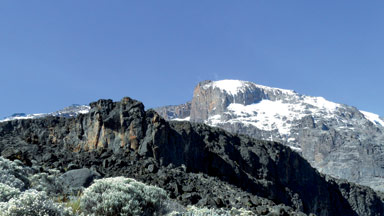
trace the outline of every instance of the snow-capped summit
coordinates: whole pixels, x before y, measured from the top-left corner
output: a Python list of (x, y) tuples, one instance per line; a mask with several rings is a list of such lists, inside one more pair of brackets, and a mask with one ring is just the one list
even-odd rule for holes
[(171, 120), (187, 120), (195, 122), (202, 122), (212, 126), (223, 128), (231, 132), (250, 135), (255, 138), (260, 139), (276, 141), (286, 145), (299, 152), (315, 167), (320, 171), (330, 175), (367, 185), (380, 190), (384, 190), (384, 120), (376, 114), (358, 110), (354, 107), (329, 101), (322, 97), (316, 97), (303, 95), (291, 90), (269, 87), (246, 81), (234, 80), (221, 80), (219, 81), (203, 81), (196, 86), (192, 100), (182, 106), (169, 106), (155, 109), (165, 118)]
[[(213, 105), (212, 109), (208, 109), (208, 117), (204, 119), (204, 122), (210, 125), (215, 126), (225, 123), (241, 123), (247, 125), (252, 125), (262, 130), (271, 131), (277, 130), (278, 134), (284, 136), (289, 134), (292, 126), (294, 126), (295, 122), (305, 117), (308, 113), (312, 113), (320, 118), (333, 118), (338, 109), (343, 105), (328, 101), (322, 97), (312, 97), (299, 94), (292, 90), (289, 90), (258, 85), (248, 81), (230, 80), (220, 80), (222, 81), (209, 82), (201, 87), (206, 91), (210, 91), (215, 92), (218, 88), (220, 91), (218, 98), (223, 98), (222, 93), (226, 96), (219, 106), (221, 107), (220, 115), (216, 112), (217, 107)], [(192, 120), (200, 117), (194, 116)], [(198, 107), (202, 104), (194, 104)], [(282, 137), (278, 140), (282, 142)], [(217, 104), (214, 98), (215, 104)]]
[(219, 81), (213, 81), (209, 82), (204, 85), (203, 84), (203, 88), (208, 88), (212, 87), (213, 88), (217, 88), (227, 93), (232, 95), (236, 95), (240, 92), (244, 93), (247, 89), (252, 88), (258, 88), (263, 89), (267, 91), (284, 93), (288, 95), (288, 94), (292, 94), (296, 93), (292, 90), (282, 89), (278, 88), (274, 88), (266, 86), (256, 84), (248, 81), (234, 80), (221, 80)]

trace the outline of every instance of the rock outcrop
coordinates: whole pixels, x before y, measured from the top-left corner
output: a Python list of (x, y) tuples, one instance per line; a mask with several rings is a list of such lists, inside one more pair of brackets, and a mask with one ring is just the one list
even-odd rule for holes
[(188, 102), (187, 103), (179, 105), (173, 105), (162, 107), (157, 108), (156, 111), (158, 113), (162, 116), (166, 116), (172, 119), (185, 120), (190, 120), (186, 118), (189, 118), (191, 114), (190, 112), (191, 110), (191, 104), (192, 103)]
[[(337, 178), (342, 178), (360, 184), (366, 185), (378, 190), (384, 191), (384, 121), (377, 115), (359, 110), (354, 107), (330, 102), (321, 97), (312, 97), (299, 94), (293, 91), (263, 86), (244, 81), (230, 80), (215, 81), (205, 81), (198, 84), (194, 91), (193, 98), (191, 102), (190, 121), (205, 123), (209, 125), (222, 128), (233, 133), (245, 134), (258, 139), (276, 141), (288, 146), (297, 151), (315, 167), (321, 172)], [(166, 111), (160, 112), (164, 118), (170, 120), (180, 118), (169, 109), (170, 115), (166, 115)]]
[(9, 121), (0, 123), (0, 152), (3, 157), (20, 160), (27, 164), (38, 164), (59, 169), (64, 171), (68, 169), (69, 163), (73, 167), (87, 167), (105, 177), (122, 175), (160, 186), (168, 191), (174, 199), (178, 200), (183, 204), (194, 204), (202, 206), (229, 208), (234, 207), (246, 208), (263, 215), (279, 208), (280, 215), (298, 215), (300, 211), (308, 214), (313, 213), (317, 215), (384, 215), (383, 203), (379, 195), (369, 188), (342, 181), (320, 174), (299, 154), (287, 147), (275, 142), (256, 140), (247, 136), (235, 135), (218, 128), (213, 128), (203, 124), (186, 122), (167, 122), (153, 110), (145, 111), (142, 103), (129, 98), (125, 98), (118, 102), (107, 100), (100, 100), (90, 104), (90, 112), (73, 118), (49, 117), (44, 118)]

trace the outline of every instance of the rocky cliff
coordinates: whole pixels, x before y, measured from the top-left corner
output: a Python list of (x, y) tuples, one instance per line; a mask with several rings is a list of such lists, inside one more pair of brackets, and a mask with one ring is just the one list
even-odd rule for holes
[(319, 215), (384, 215), (383, 201), (372, 189), (332, 178), (319, 173), (299, 154), (287, 147), (273, 141), (261, 141), (242, 135), (234, 135), (221, 129), (210, 127), (204, 124), (184, 122), (167, 122), (153, 110), (145, 111), (142, 103), (126, 97), (119, 102), (108, 100), (100, 100), (91, 104), (89, 113), (81, 114), (74, 118), (50, 117), (9, 121), (0, 123), (0, 151), (2, 156), (11, 159), (18, 159), (27, 165), (39, 164), (40, 166), (57, 168), (63, 171), (76, 167), (88, 167), (104, 176), (115, 176), (122, 175), (130, 177), (165, 188), (174, 199), (185, 205), (190, 204), (223, 208), (240, 207), (249, 209), (260, 215), (264, 215), (274, 212), (280, 215), (299, 215), (303, 212)]
[(191, 102), (187, 102), (187, 103), (179, 105), (172, 105), (168, 106), (160, 107), (157, 108), (156, 111), (158, 113), (162, 116), (166, 116), (168, 119), (177, 120), (189, 120), (191, 113), (190, 114), (191, 108)]
[[(205, 81), (198, 84), (194, 91), (193, 98), (191, 102), (190, 121), (195, 122), (202, 122), (212, 126), (219, 127), (234, 133), (246, 134), (258, 139), (277, 141), (292, 148), (299, 153), (321, 172), (339, 178), (343, 178), (353, 182), (369, 186), (377, 190), (384, 190), (384, 121), (375, 114), (358, 110), (354, 107), (331, 102), (321, 97), (313, 97), (300, 94), (290, 90), (267, 87), (244, 81), (230, 80), (215, 81)], [(175, 115), (166, 115), (163, 110), (162, 114), (166, 119), (171, 120), (179, 117)]]

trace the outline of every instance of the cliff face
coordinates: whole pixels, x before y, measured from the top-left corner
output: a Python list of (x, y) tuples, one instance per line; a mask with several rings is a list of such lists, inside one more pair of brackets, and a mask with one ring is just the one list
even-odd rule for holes
[[(384, 121), (375, 114), (362, 111), (350, 106), (334, 103), (319, 97), (312, 97), (299, 94), (293, 91), (263, 86), (244, 81), (230, 80), (200, 82), (195, 89), (191, 104), (190, 121), (205, 123), (209, 125), (222, 128), (234, 133), (245, 134), (258, 139), (276, 141), (288, 146), (297, 151), (315, 167), (321, 172), (339, 178), (343, 178), (353, 182), (369, 186), (377, 190), (384, 190), (384, 146)], [(172, 120), (170, 116), (165, 117)]]
[(17, 133), (22, 142), (35, 144), (46, 145), (62, 146), (72, 151), (77, 152), (81, 150), (87, 150), (110, 149), (116, 151), (126, 150), (130, 148), (134, 149), (138, 148), (138, 141), (144, 137), (145, 117), (144, 107), (142, 103), (132, 100), (128, 98), (124, 98), (120, 103), (113, 103), (112, 100), (102, 100), (90, 104), (91, 108), (90, 112), (85, 115), (80, 115), (76, 118), (71, 119), (48, 117), (45, 119), (31, 119), (23, 121), (8, 121), (3, 123), (4, 126), (0, 129), (0, 135), (4, 136), (8, 136), (13, 133)]
[[(266, 91), (256, 85), (252, 85), (252, 83), (241, 83), (241, 86), (235, 86), (239, 83), (224, 83), (224, 85), (229, 85), (228, 91), (223, 91), (220, 85), (216, 85), (216, 83), (209, 81), (205, 81), (198, 84), (194, 90), (194, 95), (192, 100), (191, 113), (191, 120), (194, 121), (199, 122), (208, 120), (211, 116), (220, 115), (227, 111), (227, 108), (230, 104), (234, 103), (246, 105), (250, 105), (259, 102), (264, 99), (268, 99), (275, 100), (282, 99), (288, 94), (281, 90), (277, 90), (271, 89), (270, 91)], [(242, 88), (238, 91), (237, 88)]]
[(188, 102), (187, 103), (179, 105), (173, 105), (162, 107), (155, 108), (156, 112), (158, 113), (162, 116), (166, 116), (166, 120), (170, 119), (189, 120), (191, 108), (191, 104), (192, 103)]
[[(226, 207), (237, 205), (259, 212), (261, 207), (282, 204), (290, 207), (292, 212), (298, 211), (320, 215), (384, 215), (383, 202), (372, 189), (356, 185), (321, 175), (305, 160), (297, 153), (279, 143), (255, 140), (246, 136), (236, 136), (218, 128), (212, 128), (203, 124), (184, 122), (167, 122), (152, 110), (145, 111), (142, 103), (127, 97), (118, 102), (107, 100), (100, 100), (90, 104), (90, 112), (73, 118), (48, 117), (39, 119), (17, 120), (0, 123), (0, 150), (3, 157), (20, 160), (27, 164), (37, 163), (64, 169), (70, 162), (80, 166), (91, 167), (105, 176), (125, 175), (156, 184), (168, 190), (174, 198), (186, 204), (197, 204), (205, 206)], [(218, 191), (213, 193), (206, 186), (214, 184)], [(236, 197), (241, 195), (245, 199), (240, 202)], [(204, 177), (197, 177), (197, 173), (202, 173)], [(234, 190), (236, 194), (226, 193)], [(172, 167), (179, 167), (174, 172)]]

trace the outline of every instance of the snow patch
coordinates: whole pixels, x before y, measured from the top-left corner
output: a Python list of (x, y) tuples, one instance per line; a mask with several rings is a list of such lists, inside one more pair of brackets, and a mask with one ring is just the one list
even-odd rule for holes
[(223, 122), (221, 119), (221, 115), (217, 114), (218, 115), (210, 116), (209, 119), (204, 122), (205, 123), (212, 126), (217, 126), (215, 125), (219, 124)]
[(302, 152), (302, 149), (298, 147), (288, 145), (288, 147), (289, 147), (294, 151), (298, 152)]
[(11, 121), (13, 120), (30, 119), (40, 118), (48, 116), (69, 117), (73, 117), (76, 116), (80, 114), (85, 114), (89, 112), (90, 108), (89, 106), (83, 105), (72, 105), (72, 106), (64, 108), (64, 109), (54, 112), (48, 113), (30, 114), (19, 116), (12, 116), (5, 118), (2, 120), (0, 120), (0, 122)]
[(234, 95), (238, 94), (242, 89), (247, 86), (247, 82), (238, 80), (220, 80), (222, 81), (217, 81), (213, 82), (213, 88), (218, 88), (225, 91), (229, 94)]
[(246, 92), (247, 88), (254, 87), (266, 90), (267, 91), (273, 92), (275, 93), (279, 92), (285, 94), (298, 94), (291, 90), (283, 89), (270, 87), (256, 84), (248, 81), (234, 80), (222, 80), (218, 81), (215, 81), (207, 84), (202, 87), (205, 89), (212, 87), (213, 89), (217, 88), (223, 91), (224, 91), (228, 94), (233, 96), (236, 95), (241, 92)]
[(363, 111), (360, 110), (360, 112), (364, 115), (366, 119), (370, 121), (376, 125), (379, 125), (384, 127), (384, 122), (380, 117), (379, 115), (369, 112)]
[(323, 110), (327, 110), (329, 112), (334, 112), (339, 106), (340, 108), (340, 104), (339, 104), (329, 101), (322, 97), (316, 97), (304, 96), (304, 103), (306, 103), (314, 106), (318, 108)]
[(282, 137), (286, 137), (290, 135), (292, 127), (296, 126), (297, 122), (304, 117), (310, 115), (315, 119), (329, 118), (335, 118), (338, 108), (342, 106), (342, 105), (328, 101), (322, 97), (316, 97), (304, 96), (289, 90), (286, 90), (289, 95), (289, 99), (274, 100), (264, 99), (257, 103), (247, 105), (236, 103), (230, 103), (227, 108), (228, 111), (224, 114), (232, 117), (227, 120), (222, 120), (221, 116), (219, 115), (210, 116), (206, 122), (208, 124), (215, 126), (225, 123), (241, 123), (245, 125), (251, 125), (256, 127), (259, 129), (267, 131), (277, 131)]
[(189, 116), (185, 118), (176, 118), (170, 120), (172, 121), (190, 121), (190, 117)]
[(21, 116), (9, 117), (2, 120), (0, 120), (0, 122), (2, 122), (14, 120), (30, 119), (36, 118), (40, 118), (45, 116), (48, 114), (43, 113), (40, 113), (36, 114), (30, 114), (23, 116)]
[(77, 113), (83, 114), (85, 114), (89, 113), (89, 109), (83, 109), (85, 110), (81, 110)]
[(289, 134), (290, 132), (291, 125), (288, 120), (292, 121), (304, 117), (305, 115), (298, 112), (295, 112), (294, 107), (290, 104), (284, 103), (281, 101), (277, 101), (263, 100), (258, 103), (249, 105), (235, 104), (230, 104), (227, 108), (231, 114), (234, 114), (237, 118), (229, 120), (235, 122), (240, 121), (246, 124), (250, 124), (262, 130), (271, 131), (277, 129), (280, 134)]

